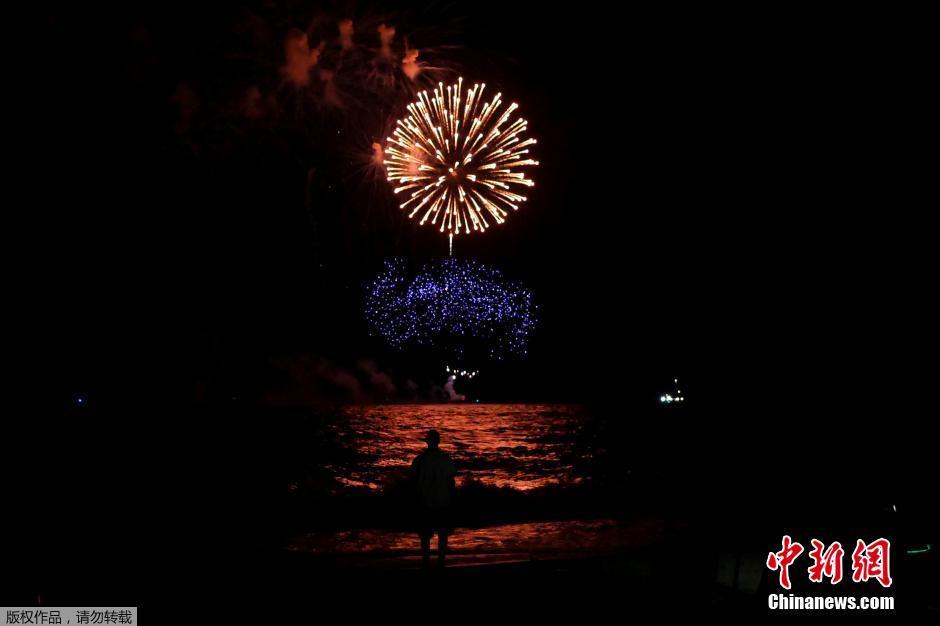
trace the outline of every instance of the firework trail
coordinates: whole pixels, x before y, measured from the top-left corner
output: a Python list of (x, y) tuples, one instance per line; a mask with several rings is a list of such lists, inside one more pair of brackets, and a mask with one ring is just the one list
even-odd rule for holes
[(388, 181), (399, 185), (393, 188), (396, 194), (407, 192), (407, 199), (399, 205), (412, 218), (418, 217), (420, 225), (430, 222), (449, 235), (486, 230), (492, 223), (503, 224), (510, 210), (515, 211), (527, 198), (519, 192), (521, 187), (534, 187), (534, 182), (526, 177), (525, 168), (538, 165), (529, 155), (530, 147), (536, 144), (536, 138), (524, 138), (528, 122), (521, 117), (510, 121), (518, 107), (515, 102), (503, 109), (502, 93), (498, 93), (484, 103), (485, 84), (475, 84), (465, 92), (461, 78), (445, 88), (440, 82), (431, 96), (425, 91), (419, 92), (417, 100), (408, 106), (409, 115), (398, 122), (384, 149)]

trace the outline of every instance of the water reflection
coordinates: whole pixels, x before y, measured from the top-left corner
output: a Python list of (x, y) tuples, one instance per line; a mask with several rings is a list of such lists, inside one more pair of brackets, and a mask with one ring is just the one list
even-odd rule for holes
[[(455, 554), (495, 554), (560, 555), (572, 553), (580, 557), (593, 554), (614, 553), (630, 548), (653, 545), (663, 540), (672, 529), (664, 521), (650, 518), (633, 520), (628, 524), (609, 519), (552, 521), (500, 525), (484, 528), (460, 528), (451, 536), (448, 551)], [(290, 549), (314, 554), (397, 555), (417, 554), (418, 548), (414, 533), (377, 529), (350, 529), (338, 531), (309, 533), (292, 539)]]
[(337, 420), (330, 424), (331, 436), (350, 452), (347, 462), (330, 467), (338, 481), (348, 486), (379, 490), (406, 471), (415, 455), (421, 450), (423, 434), (432, 427), (442, 434), (442, 448), (451, 453), (459, 467), (458, 486), (470, 479), (491, 487), (506, 487), (522, 491), (553, 485), (574, 485), (585, 481), (584, 465), (592, 453), (590, 438), (582, 436), (589, 419), (582, 407), (573, 405), (463, 404), (442, 404), (438, 405), (377, 405), (345, 408)]

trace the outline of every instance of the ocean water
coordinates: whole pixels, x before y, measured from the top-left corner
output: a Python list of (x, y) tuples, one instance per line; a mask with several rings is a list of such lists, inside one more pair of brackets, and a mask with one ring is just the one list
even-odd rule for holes
[[(563, 404), (450, 404), (436, 404), (347, 406), (320, 424), (317, 433), (320, 447), (331, 452), (331, 460), (326, 466), (332, 480), (344, 489), (382, 493), (407, 478), (413, 458), (425, 448), (423, 437), (431, 427), (441, 432), (441, 447), (454, 457), (458, 470), (458, 488), (470, 482), (490, 488), (504, 488), (534, 495), (552, 492), (555, 487), (587, 486), (600, 477), (624, 473), (624, 466), (613, 463), (624, 456), (621, 450), (611, 451), (609, 424), (583, 406)], [(520, 558), (602, 554), (658, 543), (673, 531), (671, 524), (652, 517), (609, 517), (609, 510), (578, 518), (583, 512), (560, 510), (527, 519), (523, 508), (510, 521), (497, 515), (485, 523), (458, 524), (450, 540), (451, 553), (473, 559), (485, 553)], [(349, 527), (321, 528), (293, 536), (288, 549), (313, 554), (367, 559), (368, 566), (376, 566), (375, 558), (413, 557), (418, 551), (418, 536), (399, 525), (384, 526), (360, 519)]]
[[(547, 556), (593, 556), (657, 544), (674, 532), (680, 525), (649, 517), (638, 517), (625, 522), (611, 519), (561, 520), (507, 524), (478, 528), (457, 528), (450, 537), (448, 550), (451, 555), (472, 554), (507, 554), (527, 558), (532, 555)], [(382, 529), (348, 529), (329, 532), (312, 532), (298, 535), (289, 543), (289, 550), (320, 555), (400, 556), (419, 553), (419, 541), (414, 532)]]
[(441, 435), (441, 448), (452, 455), (458, 467), (458, 487), (470, 480), (492, 487), (508, 487), (523, 492), (545, 487), (578, 485), (586, 480), (590, 463), (596, 447), (593, 427), (594, 419), (582, 406), (557, 404), (452, 404), (377, 405), (345, 407), (327, 426), (326, 436), (346, 452), (343, 462), (328, 467), (338, 482), (348, 486), (380, 491), (406, 473), (414, 457), (424, 448), (423, 437), (428, 429), (437, 429)]

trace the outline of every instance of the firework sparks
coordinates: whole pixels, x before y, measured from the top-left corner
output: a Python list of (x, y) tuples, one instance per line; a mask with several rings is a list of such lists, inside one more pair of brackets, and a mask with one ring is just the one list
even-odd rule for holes
[(525, 174), (524, 169), (539, 164), (528, 155), (536, 140), (524, 137), (528, 122), (521, 117), (509, 122), (518, 107), (515, 102), (503, 109), (502, 94), (498, 93), (484, 103), (485, 84), (476, 84), (464, 92), (462, 78), (452, 85), (438, 84), (431, 96), (425, 91), (419, 92), (417, 100), (408, 106), (409, 116), (397, 122), (392, 138), (388, 136), (384, 162), (389, 182), (395, 183), (394, 192), (408, 194), (399, 207), (422, 224), (429, 222), (450, 235), (486, 230), (493, 223), (502, 224), (510, 210), (515, 211), (526, 198), (520, 191), (535, 184)]
[(452, 376), (456, 379), (461, 376), (472, 379), (479, 374), (479, 370), (469, 370), (461, 369), (457, 367), (452, 368), (448, 365), (445, 364), (445, 370), (448, 376)]
[(530, 291), (519, 283), (507, 280), (500, 271), (473, 260), (449, 258), (443, 261), (424, 265), (413, 276), (409, 273), (405, 262), (399, 259), (387, 261), (384, 269), (367, 288), (364, 303), (364, 313), (372, 334), (382, 336), (393, 347), (402, 348), (410, 344), (425, 345), (461, 353), (468, 342), (477, 342), (483, 346), (489, 357), (499, 359), (508, 354), (525, 355), (530, 334), (535, 324), (535, 305)]

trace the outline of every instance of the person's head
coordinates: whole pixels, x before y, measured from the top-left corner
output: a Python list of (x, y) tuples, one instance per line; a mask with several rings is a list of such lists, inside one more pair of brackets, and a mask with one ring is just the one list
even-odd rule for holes
[(432, 429), (427, 432), (424, 439), (429, 449), (438, 449), (440, 442), (440, 435), (438, 431)]

